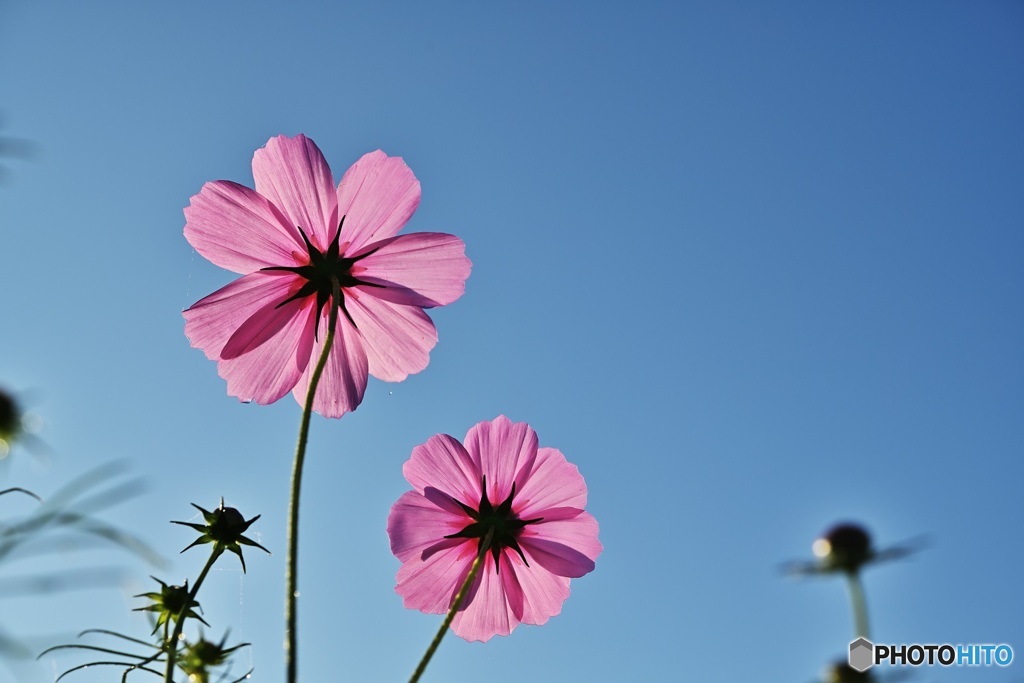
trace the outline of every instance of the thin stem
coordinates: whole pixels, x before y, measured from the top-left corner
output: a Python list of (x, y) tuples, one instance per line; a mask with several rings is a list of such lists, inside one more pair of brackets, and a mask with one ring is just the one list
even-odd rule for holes
[(299, 433), (293, 465), (287, 527), (286, 590), (285, 618), (286, 622), (285, 656), (286, 660), (286, 680), (290, 683), (297, 683), (297, 608), (298, 530), (301, 483), (310, 422), (316, 389), (326, 364), (334, 338), (340, 303), (340, 285), (337, 277), (332, 277), (332, 304), (330, 309), (328, 331), (320, 356), (311, 378), (301, 419)]
[(173, 683), (174, 666), (176, 662), (177, 645), (182, 633), (186, 616), (191, 607), (202, 584), (213, 565), (223, 552), (221, 545), (216, 542), (210, 556), (195, 582), (181, 611), (178, 615), (175, 624), (174, 630), (170, 638), (165, 642), (167, 647), (167, 660), (164, 679), (166, 683)]
[(855, 638), (862, 637), (870, 639), (868, 617), (866, 600), (860, 578), (859, 571), (846, 572), (848, 590), (850, 598), (854, 621)]
[(410, 679), (410, 683), (417, 683), (426, 668), (444, 636), (447, 632), (455, 615), (461, 606), (483, 563), (483, 559), (492, 541), (494, 532), (492, 528), (484, 538), (484, 542), (480, 544), (479, 550), (471, 566), (466, 578), (462, 584), (441, 626)]
[(10, 493), (15, 492), (19, 492), (27, 495), (35, 499), (40, 503), (46, 502), (39, 496), (33, 492), (29, 490), (19, 487), (13, 487), (0, 491), (0, 496)]

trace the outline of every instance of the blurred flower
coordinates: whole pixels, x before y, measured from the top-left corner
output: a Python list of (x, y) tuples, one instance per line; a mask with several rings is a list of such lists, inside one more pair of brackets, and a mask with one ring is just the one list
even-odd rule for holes
[(825, 571), (835, 570), (856, 571), (864, 564), (871, 560), (874, 556), (869, 535), (864, 528), (854, 524), (840, 524), (833, 527), (813, 543), (812, 550)]
[(151, 577), (160, 584), (161, 588), (160, 592), (152, 592), (140, 594), (134, 597), (144, 597), (151, 600), (152, 604), (144, 607), (136, 608), (132, 611), (149, 611), (158, 613), (157, 621), (152, 632), (154, 635), (161, 626), (178, 617), (186, 607), (185, 618), (193, 618), (209, 626), (205, 620), (191, 608), (200, 607), (199, 602), (190, 598), (187, 579), (183, 586), (173, 585), (168, 585), (155, 577)]
[[(208, 683), (210, 679), (210, 669), (225, 664), (232, 653), (239, 649), (251, 645), (247, 642), (226, 649), (227, 634), (218, 644), (201, 637), (194, 643), (187, 643), (177, 665), (189, 676), (188, 680), (193, 683)], [(249, 674), (245, 674), (239, 681), (244, 680)]]
[[(392, 551), (402, 562), (396, 588), (406, 607), (429, 613), (447, 613), (477, 554), (485, 550), (484, 562), (465, 602), (451, 624), (454, 632), (465, 639), (486, 641), (495, 635), (508, 635), (519, 623), (542, 624), (558, 613), (569, 594), (570, 580), (591, 572), (602, 549), (596, 520), (584, 510), (588, 490), (580, 473), (556, 448), (538, 448), (536, 432), (525, 423), (514, 423), (503, 415), (490, 422), (482, 422), (470, 429), (464, 445), (449, 435), (437, 435), (415, 449), (402, 471), (415, 490), (403, 494), (391, 509), (387, 527)], [(487, 548), (481, 547), (488, 535), (493, 539)]]
[(301, 406), (325, 338), (335, 283), (341, 289), (335, 339), (313, 409), (330, 418), (354, 410), (362, 400), (369, 373), (385, 381), (399, 381), (425, 368), (438, 334), (423, 309), (450, 303), (461, 297), (471, 266), (459, 237), (438, 233), (397, 234), (413, 214), (420, 200), (420, 184), (402, 159), (377, 151), (364, 155), (345, 174), (335, 190), (332, 174), (319, 148), (305, 136), (273, 138), (253, 156), (254, 190), (226, 180), (207, 183), (185, 209), (185, 238), (208, 260), (244, 276), (198, 302), (184, 312), (186, 334), (192, 344), (218, 363), (218, 373), (228, 381), (228, 393), (245, 401), (270, 404), (291, 390)]
[(44, 464), (48, 461), (49, 450), (44, 442), (36, 434), (42, 426), (42, 419), (38, 414), (24, 410), (22, 405), (14, 394), (0, 387), (0, 460), (5, 459), (11, 452), (16, 443), (22, 446)]
[(246, 521), (243, 516), (237, 509), (225, 506), (222, 498), (220, 506), (212, 512), (207, 511), (194, 503), (192, 505), (201, 512), (205, 520), (205, 524), (174, 521), (173, 523), (190, 527), (202, 534), (181, 552), (198, 545), (208, 543), (215, 543), (215, 551), (228, 550), (236, 554), (240, 559), (244, 573), (246, 568), (241, 545), (246, 545), (258, 548), (269, 554), (270, 551), (243, 535), (254, 522), (259, 519), (260, 515)]
[(822, 676), (822, 683), (867, 683), (873, 680), (870, 671), (860, 672), (850, 667), (848, 663), (839, 661), (834, 663), (825, 669)]
[(21, 429), (21, 415), (14, 398), (2, 389), (0, 389), (0, 459), (9, 454), (10, 448)]
[(887, 670), (883, 673), (877, 673), (877, 669), (870, 669), (863, 672), (859, 672), (852, 668), (847, 662), (840, 660), (825, 668), (820, 679), (821, 683), (898, 683), (905, 680), (909, 680), (913, 675), (912, 670)]
[(853, 523), (839, 523), (829, 529), (813, 543), (812, 550), (817, 559), (813, 561), (793, 561), (784, 566), (787, 573), (802, 575), (811, 575), (844, 572), (850, 574), (857, 573), (864, 565), (902, 558), (917, 551), (923, 543), (921, 538), (899, 545), (880, 550), (874, 548), (869, 534), (863, 526)]

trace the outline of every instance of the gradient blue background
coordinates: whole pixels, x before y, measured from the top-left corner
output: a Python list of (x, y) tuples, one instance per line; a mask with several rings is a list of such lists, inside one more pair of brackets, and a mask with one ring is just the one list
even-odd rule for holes
[[(103, 627), (143, 635), (149, 630), (131, 595), (153, 588), (148, 572), (173, 582), (198, 574), (204, 551), (176, 554), (193, 536), (167, 521), (193, 519), (192, 501), (212, 508), (220, 498), (260, 519), (251, 530), (274, 555), (249, 552), (246, 576), (232, 556), (221, 562), (200, 595), (213, 636), (253, 642), (234, 670), (255, 666), (254, 681), (282, 680), (284, 517), (299, 407), (290, 397), (268, 408), (237, 403), (209, 361), (184, 338), (181, 310), (235, 277), (205, 261), (184, 241), (182, 208), (208, 179), (251, 183), (251, 154), (273, 135), (306, 133), (321, 146), (337, 177), (362, 153), (378, 148), (405, 158), (423, 184), (423, 200), (407, 231), (449, 231), (463, 237), (475, 266), (463, 299), (433, 314), (441, 338), (425, 371), (396, 386), (372, 380), (361, 408), (340, 421), (314, 420), (303, 501), (300, 622), (302, 680), (406, 681), (441, 618), (404, 610), (393, 589), (396, 568), (384, 529), (389, 507), (407, 487), (400, 471), (412, 448), (439, 431), (462, 437), (471, 425), (502, 413), (536, 427), (542, 445), (558, 446), (586, 477), (605, 552), (552, 621), (482, 645), (446, 638), (424, 681), (813, 681), (827, 661), (843, 656), (853, 628), (841, 580), (786, 580), (778, 565), (810, 556), (812, 539), (836, 520), (860, 520), (882, 548), (926, 533), (931, 546), (908, 560), (867, 571), (874, 639), (884, 642), (1008, 642), (1018, 654), (1010, 669), (925, 670), (914, 681), (1024, 681), (1024, 586), (1021, 582), (1024, 464), (1024, 5), (1019, 2), (643, 2), (482, 3), (54, 2), (0, 1), (0, 135), (28, 139), (37, 151), (32, 159), (0, 158), (0, 382), (42, 417), (52, 463), (43, 468), (25, 448), (14, 451), (0, 481), (48, 494), (80, 471), (122, 458), (151, 485), (103, 517), (152, 541), (174, 564), (158, 571), (122, 554), (73, 553), (43, 560), (63, 567), (113, 562), (124, 568), (122, 587), (0, 602), (0, 627), (35, 644), (68, 641), (80, 628)], [(68, 653), (17, 672), (23, 680), (43, 680), (84, 658)], [(78, 673), (71, 681), (112, 681), (116, 671)], [(4, 515), (25, 512), (30, 500), (3, 500)], [(0, 568), (0, 577), (38, 570), (28, 562)]]

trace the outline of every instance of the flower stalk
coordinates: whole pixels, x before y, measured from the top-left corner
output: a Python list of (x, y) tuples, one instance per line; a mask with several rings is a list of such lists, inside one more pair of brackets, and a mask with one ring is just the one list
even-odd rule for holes
[(417, 683), (448, 630), (454, 617), (460, 608), (483, 563), (483, 559), (490, 548), (495, 533), (492, 527), (479, 545), (479, 549), (467, 575), (455, 597), (453, 602), (441, 626), (410, 679), (410, 683)]
[(846, 572), (847, 584), (854, 621), (855, 639), (861, 637), (870, 639), (868, 617), (866, 600), (859, 572), (855, 570)]
[(297, 615), (298, 533), (299, 509), (302, 475), (310, 423), (316, 390), (327, 361), (333, 343), (341, 298), (340, 285), (338, 278), (331, 276), (332, 296), (327, 336), (320, 356), (311, 378), (302, 415), (293, 465), (287, 527), (286, 590), (285, 615), (286, 627), (285, 649), (286, 667), (286, 679), (288, 683), (297, 683)]
[(215, 543), (210, 556), (195, 582), (175, 622), (175, 626), (170, 638), (164, 642), (167, 649), (167, 659), (164, 679), (166, 683), (174, 683), (173, 676), (177, 653), (177, 646), (182, 634), (185, 620), (191, 605), (195, 599), (202, 584), (213, 565), (224, 551), (223, 546), (219, 543)]

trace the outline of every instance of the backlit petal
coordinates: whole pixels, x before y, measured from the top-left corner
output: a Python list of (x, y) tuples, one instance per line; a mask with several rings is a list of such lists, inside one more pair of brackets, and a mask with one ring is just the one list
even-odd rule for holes
[(292, 227), (301, 227), (317, 248), (324, 252), (333, 237), (340, 219), (337, 209), (337, 200), (332, 173), (320, 150), (313, 141), (303, 135), (292, 138), (278, 136), (268, 141), (267, 145), (255, 152), (252, 165), (256, 191), (274, 203)]
[(524, 518), (542, 517), (548, 508), (575, 508), (582, 511), (586, 506), (587, 498), (587, 488), (584, 480), (576, 466), (566, 461), (564, 455), (555, 448), (539, 448), (538, 453), (531, 475), (522, 485), (517, 487), (514, 509)]
[(540, 522), (524, 529), (519, 539), (520, 544), (530, 561), (559, 576), (577, 578), (593, 570), (595, 565), (595, 560), (604, 548), (598, 539), (598, 525), (593, 516), (583, 511), (576, 518)]
[(216, 265), (238, 273), (249, 273), (267, 266), (290, 266), (298, 263), (297, 258), (307, 253), (300, 236), (279, 211), (268, 200), (251, 189), (229, 181), (216, 181), (205, 184), (198, 194), (193, 196), (184, 211), (186, 219), (184, 234), (189, 243), (202, 255)]
[(346, 217), (341, 240), (352, 245), (348, 253), (356, 253), (368, 244), (395, 236), (412, 216), (420, 201), (420, 184), (401, 157), (389, 157), (379, 150), (363, 156), (346, 171), (337, 189), (338, 215)]
[(521, 621), (527, 624), (540, 625), (546, 623), (550, 617), (558, 615), (564, 602), (570, 594), (570, 579), (556, 575), (536, 565), (531, 558), (531, 567), (524, 567), (518, 557), (512, 556), (512, 561), (519, 587), (524, 597)]
[[(360, 338), (343, 314), (339, 314), (333, 344), (317, 387), (313, 408), (318, 413), (327, 417), (337, 418), (356, 409), (360, 403), (366, 388), (368, 377), (367, 358)], [(314, 342), (310, 362), (294, 387), (293, 394), (300, 406), (304, 406), (310, 381), (326, 340), (329, 321), (329, 306), (325, 306), (320, 315), (318, 339)]]
[[(469, 641), (486, 641), (495, 635), (508, 635), (519, 622), (514, 613), (507, 599), (502, 577), (495, 570), (492, 556), (488, 554), (478, 574), (472, 599), (467, 606), (456, 614), (451, 625), (456, 634)], [(501, 556), (502, 572), (509, 570), (508, 560)]]
[(442, 614), (447, 612), (453, 602), (455, 595), (468, 573), (476, 552), (476, 543), (465, 542), (457, 546), (434, 554), (425, 560), (415, 557), (403, 564), (396, 577), (396, 591), (403, 599), (403, 603), (406, 608), (420, 610), (427, 613)]
[(410, 458), (403, 466), (403, 474), (410, 484), (422, 493), (429, 488), (435, 488), (448, 495), (456, 498), (465, 504), (476, 505), (480, 497), (480, 472), (461, 443), (449, 435), (440, 434), (432, 437), (425, 443), (415, 447)]
[(193, 347), (203, 350), (210, 360), (220, 360), (222, 350), (235, 331), (257, 312), (268, 305), (276, 304), (286, 299), (301, 287), (302, 280), (293, 274), (286, 272), (255, 272), (240, 278), (202, 299), (182, 313), (186, 321), (185, 332)]
[(262, 405), (275, 402), (290, 391), (307, 366), (313, 341), (312, 325), (313, 305), (308, 299), (292, 301), (276, 310), (266, 307), (254, 314), (253, 318), (263, 319), (253, 325), (240, 327), (253, 331), (256, 336), (249, 340), (242, 339), (235, 345), (230, 338), (224, 348), (232, 347), (241, 354), (218, 361), (218, 373), (228, 382), (228, 393), (245, 402), (254, 401)]
[(411, 233), (368, 245), (366, 249), (374, 249), (373, 253), (358, 262), (353, 270), (353, 275), (364, 281), (386, 286), (374, 289), (377, 297), (396, 303), (427, 308), (451, 303), (463, 295), (472, 264), (465, 254), (465, 244), (456, 236), (440, 233)]
[[(390, 540), (392, 553), (402, 561), (418, 556), (431, 549), (447, 536), (458, 532), (468, 523), (468, 519), (464, 513), (456, 514), (449, 509), (444, 509), (431, 502), (419, 492), (409, 490), (392, 506), (387, 523), (387, 530)], [(453, 546), (465, 542), (465, 539), (452, 539), (449, 544)]]
[(517, 491), (527, 484), (537, 452), (537, 434), (527, 423), (514, 423), (505, 416), (500, 416), (493, 421), (480, 423), (471, 428), (466, 436), (465, 447), (483, 475), (487, 477), (488, 499), (496, 505), (505, 500), (511, 491), (512, 483), (516, 483)]
[(429, 352), (436, 344), (438, 336), (430, 317), (419, 308), (394, 304), (375, 298), (376, 290), (360, 288), (355, 291), (349, 290), (350, 295), (346, 297), (346, 306), (354, 321), (361, 337), (368, 361), (369, 373), (381, 380), (395, 382), (403, 380), (410, 374), (422, 371), (429, 364)]

